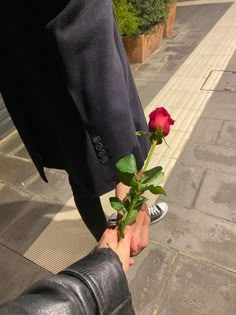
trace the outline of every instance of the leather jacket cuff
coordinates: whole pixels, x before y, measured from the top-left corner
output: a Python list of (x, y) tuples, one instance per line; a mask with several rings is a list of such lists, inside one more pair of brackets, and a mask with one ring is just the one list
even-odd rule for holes
[(79, 278), (92, 292), (98, 306), (99, 314), (121, 314), (134, 314), (131, 298), (126, 277), (123, 271), (121, 263), (116, 253), (112, 250), (108, 248), (102, 248), (100, 249), (96, 249), (90, 254), (61, 272), (61, 274), (67, 274)]

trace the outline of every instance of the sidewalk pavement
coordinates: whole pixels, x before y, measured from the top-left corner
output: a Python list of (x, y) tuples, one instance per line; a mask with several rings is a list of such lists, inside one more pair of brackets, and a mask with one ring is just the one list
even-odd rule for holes
[[(170, 148), (163, 145), (157, 150), (154, 164), (163, 166), (166, 174), (165, 187), (168, 195), (165, 199), (169, 205), (169, 213), (162, 221), (150, 227), (150, 244), (136, 260), (135, 266), (129, 269), (128, 278), (135, 308), (137, 314), (186, 315), (202, 314), (207, 315), (234, 315), (236, 307), (236, 156), (236, 7), (235, 1), (216, 0), (208, 1), (197, 0), (178, 3), (176, 24), (173, 36), (163, 41), (162, 47), (142, 65), (132, 65), (133, 74), (147, 115), (156, 107), (163, 106), (167, 108), (176, 122), (167, 140)], [(94, 242), (78, 215), (71, 198), (71, 193), (66, 175), (62, 171), (48, 170), (49, 184), (45, 184), (41, 181), (24, 148), (16, 131), (0, 143), (0, 301), (2, 302), (14, 296), (35, 281), (59, 270), (88, 252), (92, 247)], [(106, 195), (103, 199), (104, 207), (110, 212)], [(155, 201), (154, 197), (150, 196), (151, 202)]]

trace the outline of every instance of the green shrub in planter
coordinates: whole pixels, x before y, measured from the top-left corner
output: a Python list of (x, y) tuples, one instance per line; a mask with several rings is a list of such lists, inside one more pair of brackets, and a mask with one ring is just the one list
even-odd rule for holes
[(169, 10), (166, 2), (171, 0), (130, 0), (130, 2), (136, 10), (138, 12), (136, 13), (139, 20), (139, 24), (138, 26), (139, 34), (144, 34), (150, 32), (150, 31), (155, 24), (160, 24), (165, 23), (168, 17)]
[(142, 34), (149, 33), (155, 24), (160, 24), (165, 23), (168, 17), (169, 11), (169, 5), (175, 0), (113, 0), (114, 11), (116, 18), (119, 30), (122, 36), (131, 36), (136, 37)]
[(133, 3), (128, 3), (127, 0), (113, 0), (113, 6), (116, 19), (120, 33), (123, 36), (137, 36), (139, 32), (138, 27), (139, 29), (139, 19), (137, 15), (137, 12), (132, 4)]

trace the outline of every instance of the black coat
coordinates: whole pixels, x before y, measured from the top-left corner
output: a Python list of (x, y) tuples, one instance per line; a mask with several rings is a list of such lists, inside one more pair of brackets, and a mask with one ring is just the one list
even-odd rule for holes
[(149, 140), (143, 137), (139, 139), (135, 134), (135, 130), (147, 130), (147, 125), (125, 53), (112, 12), (112, 0), (44, 0), (38, 1), (18, 0), (1, 1), (0, 8), (1, 55), (0, 60), (0, 89), (9, 112), (42, 178), (46, 180), (42, 166), (64, 169), (78, 177), (81, 190), (89, 192), (97, 197), (114, 188), (116, 181), (115, 163), (122, 157), (131, 153), (135, 155), (139, 169), (141, 169), (149, 148)]
[(6, 304), (0, 306), (0, 315), (39, 315), (44, 314), (57, 315), (61, 314), (66, 315), (128, 315), (134, 314), (127, 282), (125, 275), (118, 257), (111, 249), (95, 249), (95, 251), (54, 277), (41, 281), (35, 284), (20, 296)]

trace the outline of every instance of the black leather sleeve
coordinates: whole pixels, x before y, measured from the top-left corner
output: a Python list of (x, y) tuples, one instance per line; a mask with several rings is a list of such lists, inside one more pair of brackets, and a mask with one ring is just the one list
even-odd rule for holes
[(100, 314), (105, 315), (127, 315), (134, 314), (127, 282), (125, 275), (118, 257), (111, 249), (97, 249), (91, 254), (82, 259), (58, 274), (49, 279), (38, 282), (16, 299), (0, 306), (0, 315), (37, 315), (41, 314), (60, 315), (75, 315), (79, 314), (86, 315)]

